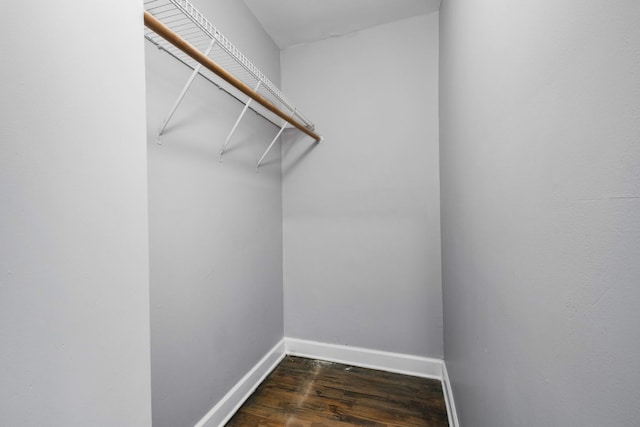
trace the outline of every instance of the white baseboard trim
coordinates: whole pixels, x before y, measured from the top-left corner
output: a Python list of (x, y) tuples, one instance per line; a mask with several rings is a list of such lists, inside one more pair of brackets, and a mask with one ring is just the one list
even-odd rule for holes
[(444, 396), (447, 409), (447, 413), (450, 427), (460, 427), (453, 395), (452, 389), (445, 362), (443, 361), (442, 367), (442, 371), (443, 377), (442, 379)]
[(240, 407), (264, 380), (268, 374), (272, 372), (285, 356), (285, 340), (283, 339), (266, 354), (235, 386), (194, 426), (197, 427), (223, 427)]
[(285, 337), (268, 352), (198, 423), (194, 427), (223, 427), (265, 379), (287, 355), (298, 356), (368, 368), (414, 376), (440, 380), (442, 383), (450, 427), (459, 427), (458, 420), (448, 375), (444, 361), (439, 359), (333, 344), (323, 343), (293, 338)]
[(442, 371), (443, 361), (438, 359), (395, 353), (350, 346), (338, 345), (285, 337), (285, 352), (289, 355), (298, 356), (340, 363), (367, 368), (380, 370), (421, 377), (442, 380)]

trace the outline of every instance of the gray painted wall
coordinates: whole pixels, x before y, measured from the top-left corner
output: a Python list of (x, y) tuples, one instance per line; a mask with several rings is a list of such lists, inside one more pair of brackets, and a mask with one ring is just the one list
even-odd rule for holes
[[(149, 179), (153, 423), (154, 427), (193, 426), (283, 337), (281, 172), (279, 150), (273, 151), (256, 175), (255, 164), (277, 132), (276, 127), (249, 112), (240, 124), (222, 163), (218, 163), (218, 152), (243, 106), (201, 78), (197, 79), (170, 123), (161, 146), (156, 144), (156, 132), (190, 74), (190, 70), (147, 42), (147, 99)], [(238, 48), (278, 85), (279, 81), (279, 52), (243, 3), (236, 0), (194, 3)]]
[(441, 158), (445, 355), (462, 424), (477, 427), (552, 426), (636, 426), (640, 417), (640, 383), (638, 326), (640, 322), (640, 59), (640, 3), (633, 1), (585, 1), (533, 2), (445, 0), (441, 10)]
[[(0, 259), (0, 426), (136, 426), (151, 426), (149, 340), (147, 180), (146, 169), (143, 38), (141, 22), (142, 2), (95, 2), (88, 9), (83, 1), (64, 0), (57, 2), (15, 2), (0, 14), (0, 57)], [(104, 30), (115, 25), (119, 31)]]
[(317, 147), (297, 132), (286, 135), (283, 151), (285, 333), (291, 337), (419, 355), (442, 357), (442, 314), (440, 256), (437, 96), (438, 14), (433, 14), (409, 19), (344, 36), (284, 50), (281, 55), (283, 90), (314, 121), (326, 141)]

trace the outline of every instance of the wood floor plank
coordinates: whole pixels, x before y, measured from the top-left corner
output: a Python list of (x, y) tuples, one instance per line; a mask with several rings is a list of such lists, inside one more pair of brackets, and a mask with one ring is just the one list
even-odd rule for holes
[(228, 423), (226, 427), (338, 427), (357, 426), (380, 427), (447, 427), (448, 423), (441, 381), (403, 375), (292, 356), (287, 356), (259, 387)]

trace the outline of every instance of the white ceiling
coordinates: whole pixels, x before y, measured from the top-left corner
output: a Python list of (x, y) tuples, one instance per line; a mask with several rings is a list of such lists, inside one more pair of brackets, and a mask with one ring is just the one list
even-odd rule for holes
[(430, 13), (439, 10), (440, 0), (244, 0), (247, 5), (277, 45), (282, 49), (302, 43), (307, 43), (342, 35), (413, 16)]

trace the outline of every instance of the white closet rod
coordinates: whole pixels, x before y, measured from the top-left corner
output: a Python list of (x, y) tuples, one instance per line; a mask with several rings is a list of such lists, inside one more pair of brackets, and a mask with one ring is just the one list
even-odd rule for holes
[(313, 138), (318, 142), (321, 142), (322, 137), (277, 107), (268, 100), (238, 79), (174, 32), (148, 12), (144, 11), (144, 22), (147, 27), (189, 56), (203, 66), (220, 77), (240, 91), (279, 117)]

